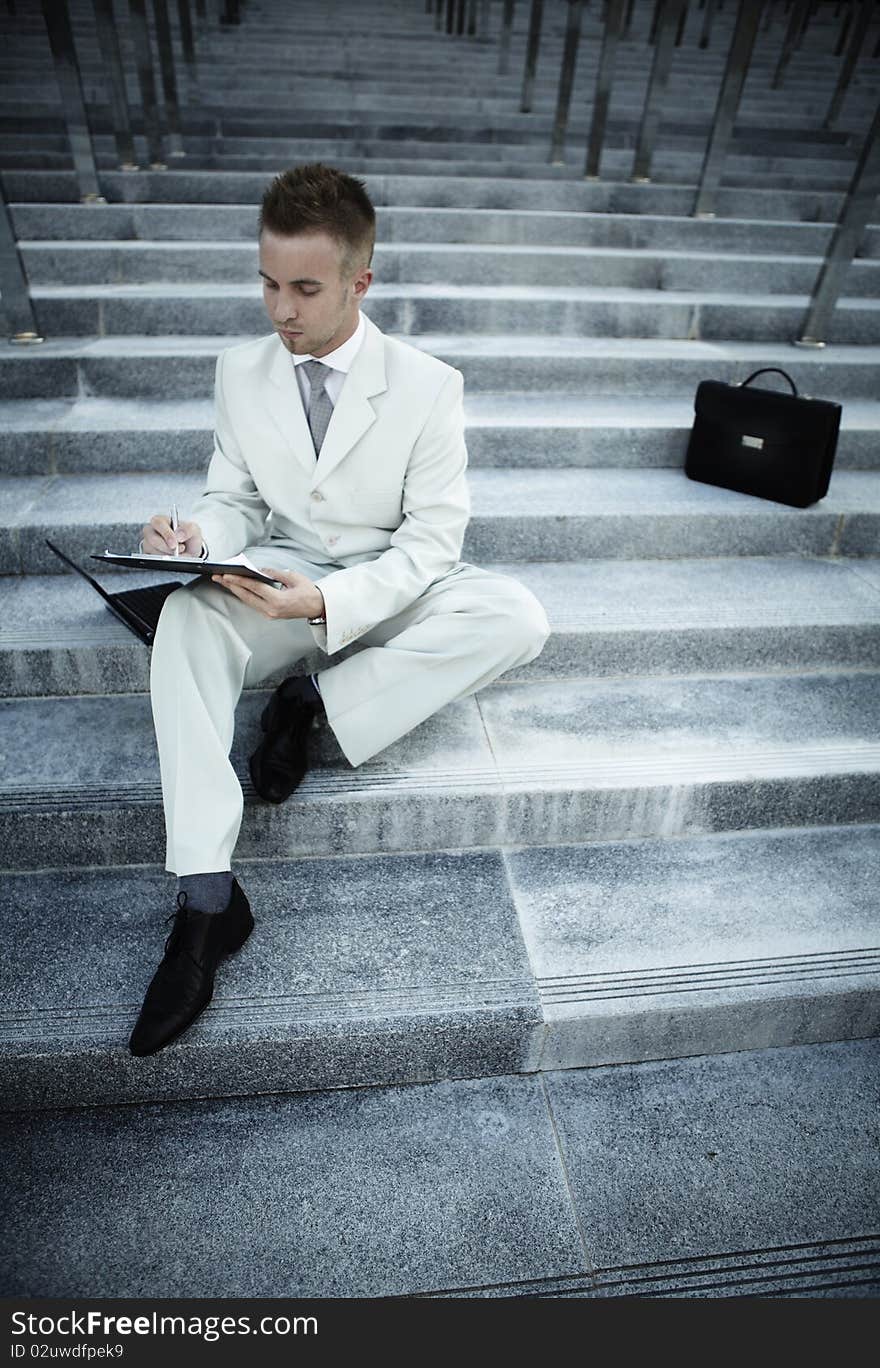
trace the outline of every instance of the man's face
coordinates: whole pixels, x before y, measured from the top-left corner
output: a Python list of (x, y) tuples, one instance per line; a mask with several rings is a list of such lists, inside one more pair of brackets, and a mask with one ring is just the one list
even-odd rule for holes
[(352, 336), (357, 326), (360, 301), (366, 293), (372, 278), (370, 268), (346, 265), (342, 248), (324, 231), (285, 237), (264, 229), (259, 242), (259, 272), (263, 281), (263, 296), (268, 315), (285, 348), (294, 355), (322, 356), (334, 350)]

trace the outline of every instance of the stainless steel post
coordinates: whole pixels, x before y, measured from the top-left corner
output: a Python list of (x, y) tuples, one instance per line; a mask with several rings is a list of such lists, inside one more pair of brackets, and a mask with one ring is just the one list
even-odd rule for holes
[[(833, 50), (833, 55), (838, 57), (843, 54), (853, 18), (853, 4), (847, 4), (838, 38)], [(837, 17), (841, 6), (837, 6), (835, 13), (835, 18)]]
[(680, 16), (675, 38), (675, 47), (681, 46), (685, 30), (688, 6), (686, 2)]
[(708, 48), (710, 40), (712, 23), (716, 8), (716, 0), (706, 0), (705, 11), (698, 45), (700, 49), (704, 50)]
[(570, 106), (581, 27), (583, 0), (567, 0), (569, 6), (556, 109), (549, 162), (561, 165), (564, 161), (564, 146)]
[(93, 0), (98, 41), (103, 65), (107, 73), (111, 110), (117, 153), (121, 170), (138, 170), (128, 105), (126, 84), (113, 9), (112, 0)]
[(0, 287), (1, 307), (11, 331), (10, 341), (21, 344), (42, 342), (44, 338), (39, 333), (29, 292), (29, 286), (0, 180)]
[(443, 0), (436, 0), (434, 12), (434, 27), (435, 31), (442, 31), (444, 26), (443, 17)]
[(473, 38), (477, 36), (477, 0), (469, 0), (468, 7), (467, 32), (467, 36)]
[(207, 19), (206, 0), (195, 0), (195, 6), (196, 14), (199, 19)]
[(809, 0), (797, 0), (791, 7), (789, 21), (783, 41), (780, 53), (771, 83), (771, 89), (777, 89), (781, 88), (783, 77), (793, 54), (799, 43), (800, 36), (809, 14)]
[(157, 44), (162, 81), (166, 121), (168, 128), (168, 142), (169, 152), (172, 157), (185, 156), (182, 139), (179, 110), (179, 101), (176, 82), (170, 24), (167, 5), (167, 0), (153, 0), (153, 9), (156, 28)]
[(490, 30), (490, 0), (480, 0), (479, 40), (485, 42), (489, 42)]
[(504, 4), (499, 48), (498, 75), (505, 75), (509, 73), (510, 57), (510, 50), (514, 13), (514, 6), (515, 0), (504, 0)]
[(225, 6), (223, 14), (220, 17), (220, 23), (228, 25), (240, 25), (240, 15), (239, 0), (225, 0)]
[(129, 0), (131, 19), (131, 33), (134, 49), (149, 162), (152, 169), (165, 169), (163, 143), (146, 10), (145, 0)]
[(465, 22), (466, 0), (458, 0), (457, 14), (456, 19), (456, 35), (463, 36), (465, 29)]
[(447, 0), (446, 9), (446, 15), (445, 30), (448, 35), (452, 35), (454, 30), (454, 22), (455, 0)]
[(592, 117), (584, 174), (588, 178), (598, 178), (612, 84), (615, 70), (618, 41), (621, 33), (624, 14), (625, 0), (608, 0), (605, 12), (605, 20)]
[(520, 107), (520, 112), (530, 112), (532, 108), (532, 98), (540, 41), (544, 0), (532, 0), (527, 44), (527, 48)]
[(70, 144), (80, 197), (83, 202), (104, 202), (100, 190), (76, 54), (67, 0), (42, 0), (42, 11), (47, 31)]
[(740, 0), (735, 26), (718, 101), (702, 168), (693, 216), (712, 216), (723, 165), (732, 136), (735, 121), (761, 14), (763, 0)]
[(871, 18), (872, 0), (858, 0), (858, 7), (836, 87), (823, 124), (823, 128), (830, 128), (834, 121), (838, 116), (854, 70)]
[(863, 232), (871, 217), (880, 191), (880, 105), (879, 105), (863, 146), (823, 263), (818, 275), (796, 345), (817, 347), (824, 346), (832, 313), (842, 290), (846, 274), (858, 249)]
[(632, 176), (633, 181), (642, 182), (649, 179), (651, 162), (674, 53), (674, 38), (687, 0), (665, 0), (655, 47), (651, 73), (644, 106), (638, 143), (633, 165)]

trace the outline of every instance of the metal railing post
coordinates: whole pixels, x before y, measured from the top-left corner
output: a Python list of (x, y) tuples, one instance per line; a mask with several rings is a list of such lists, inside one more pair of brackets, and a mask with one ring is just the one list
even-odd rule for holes
[(681, 13), (675, 39), (675, 47), (681, 46), (684, 36), (688, 10), (688, 5), (686, 0)]
[(799, 43), (799, 37), (807, 20), (809, 12), (809, 0), (796, 0), (791, 9), (789, 21), (783, 41), (780, 53), (771, 83), (771, 89), (775, 90), (781, 88), (783, 76), (790, 60)]
[(863, 232), (871, 217), (880, 189), (880, 107), (879, 105), (864, 143), (822, 266), (818, 275), (796, 344), (807, 347), (821, 347), (826, 345), (825, 338), (833, 311), (840, 295), (846, 274), (858, 249)]
[(704, 17), (699, 40), (698, 45), (701, 50), (707, 50), (710, 40), (712, 23), (716, 8), (716, 0), (706, 0)]
[(167, 0), (153, 0), (153, 10), (156, 28), (157, 44), (162, 81), (166, 121), (168, 128), (168, 142), (169, 152), (172, 157), (184, 156), (180, 121), (179, 104), (174, 64), (170, 24), (167, 5)]
[(463, 36), (465, 29), (465, 22), (466, 0), (458, 0), (456, 20), (456, 32), (457, 36)]
[(499, 76), (509, 74), (511, 40), (514, 14), (514, 8), (515, 0), (504, 0), (504, 4), (499, 49), (499, 56), (497, 72)]
[(581, 27), (583, 0), (568, 0), (569, 7), (560, 76), (550, 155), (550, 163), (561, 165), (564, 161), (564, 149)]
[(446, 11), (445, 30), (447, 35), (452, 35), (454, 31), (455, 0), (446, 0)]
[(103, 64), (107, 72), (115, 142), (120, 166), (124, 170), (134, 170), (138, 169), (127, 99), (126, 84), (113, 9), (112, 0), (93, 0), (98, 41)]
[(224, 12), (220, 16), (220, 23), (226, 25), (239, 25), (241, 21), (240, 14), (239, 0), (225, 0)]
[(477, 0), (468, 0), (467, 36), (473, 38), (477, 36)]
[(436, 0), (434, 11), (434, 29), (438, 32), (442, 32), (444, 26), (443, 11), (443, 0)]
[(709, 139), (703, 163), (693, 216), (714, 216), (714, 206), (721, 177), (723, 163), (727, 153), (760, 19), (763, 0), (740, 0), (735, 26)]
[(47, 32), (71, 150), (80, 197), (83, 202), (104, 202), (100, 189), (75, 48), (67, 0), (42, 0), (42, 11)]
[(838, 116), (854, 70), (871, 18), (872, 0), (859, 0), (857, 11), (836, 87), (822, 126), (828, 130)]
[(598, 178), (612, 84), (615, 70), (618, 41), (621, 33), (625, 0), (608, 0), (605, 15), (605, 21), (593, 109), (584, 174), (588, 178)]
[(544, 0), (532, 0), (527, 45), (527, 49), (520, 106), (520, 112), (531, 112), (533, 91), (541, 34)]
[(480, 0), (479, 42), (487, 42), (490, 40), (490, 0)]
[(131, 19), (131, 32), (134, 49), (149, 162), (152, 169), (165, 169), (163, 143), (146, 10), (145, 0), (129, 0)]
[(44, 338), (39, 332), (29, 292), (29, 285), (6, 202), (2, 184), (0, 179), (0, 306), (12, 331), (9, 341), (21, 344), (43, 342)]
[[(838, 57), (843, 54), (853, 17), (853, 13), (854, 5), (851, 3), (846, 6), (841, 27), (837, 41), (833, 50), (833, 55)], [(837, 17), (841, 6), (838, 6), (835, 14), (835, 18)]]
[(686, 0), (665, 0), (643, 112), (638, 143), (632, 170), (632, 179), (636, 182), (643, 182), (649, 179), (651, 161), (674, 52), (674, 35)]

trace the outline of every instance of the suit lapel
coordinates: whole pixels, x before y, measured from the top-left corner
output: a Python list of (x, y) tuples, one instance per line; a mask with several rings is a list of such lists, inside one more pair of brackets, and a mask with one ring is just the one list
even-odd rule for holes
[[(312, 488), (317, 487), (343, 459), (376, 419), (376, 412), (369, 399), (387, 389), (385, 368), (383, 334), (365, 315), (366, 332), (363, 341), (346, 379), (326, 432), (318, 460), (313, 469)], [(303, 419), (307, 437), (308, 428)]]
[(265, 387), (267, 408), (270, 416), (282, 434), (286, 445), (292, 447), (295, 456), (310, 477), (314, 474), (315, 466), (314, 446), (304, 411), (291, 357), (279, 339), (276, 339), (276, 351), (268, 371), (268, 383)]

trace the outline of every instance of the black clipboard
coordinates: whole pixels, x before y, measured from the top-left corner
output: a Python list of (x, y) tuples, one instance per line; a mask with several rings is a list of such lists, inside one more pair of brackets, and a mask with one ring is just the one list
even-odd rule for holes
[(247, 565), (202, 560), (192, 557), (113, 553), (108, 550), (103, 553), (92, 553), (90, 558), (106, 564), (133, 569), (195, 575), (232, 574), (255, 579), (275, 587), (281, 587), (278, 581)]

